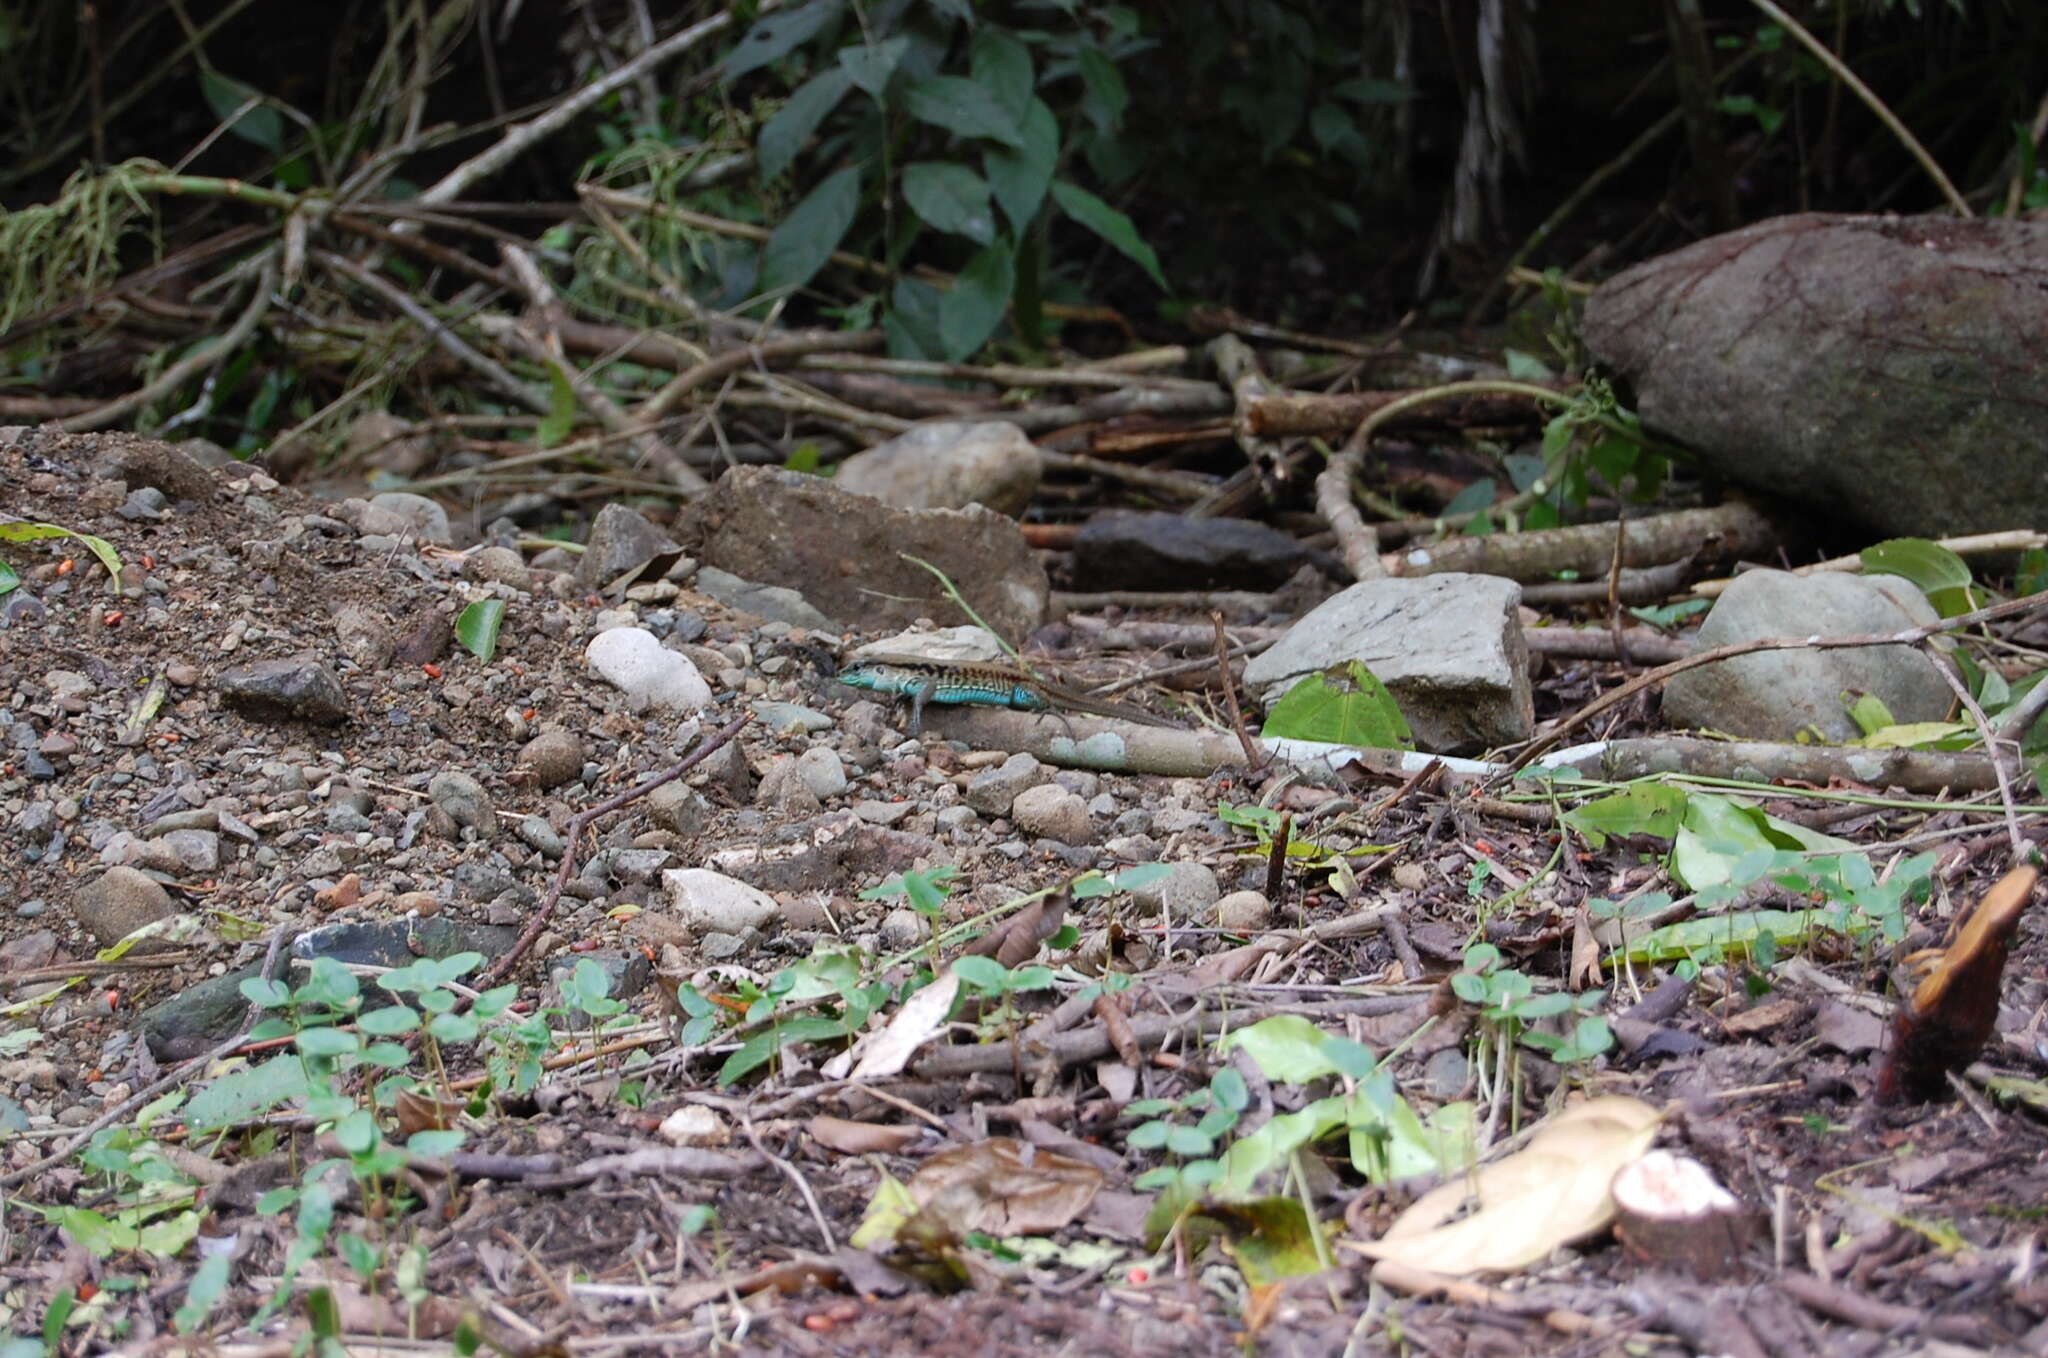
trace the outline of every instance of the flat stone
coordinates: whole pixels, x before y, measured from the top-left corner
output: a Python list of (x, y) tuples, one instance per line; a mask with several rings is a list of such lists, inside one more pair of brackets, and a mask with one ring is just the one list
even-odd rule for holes
[(1501, 577), (1447, 572), (1419, 577), (1373, 579), (1348, 587), (1297, 621), (1273, 647), (1246, 663), (1244, 682), (1268, 709), (1299, 680), (1337, 665), (1359, 660), (1389, 690), (1409, 724), (1419, 750), (1446, 753), (1473, 753), (1526, 740), (1534, 725), (1526, 649), (1518, 613), (1519, 585)]
[[(110, 946), (141, 927), (172, 917), (176, 910), (164, 886), (141, 871), (127, 866), (110, 867), (75, 893), (69, 905), (76, 920), (103, 946)], [(142, 950), (155, 951), (170, 946), (151, 939), (137, 946)]]
[(315, 657), (304, 654), (285, 659), (261, 661), (223, 671), (214, 679), (215, 686), (227, 704), (255, 716), (276, 719), (295, 719), (321, 724), (337, 724), (350, 718), (350, 704), (339, 678)]
[(1037, 448), (1019, 429), (1007, 423), (943, 421), (918, 425), (890, 440), (843, 460), (832, 481), (839, 489), (907, 509), (959, 509), (975, 503), (1013, 518), (1021, 515), (1039, 486), (1041, 462)]

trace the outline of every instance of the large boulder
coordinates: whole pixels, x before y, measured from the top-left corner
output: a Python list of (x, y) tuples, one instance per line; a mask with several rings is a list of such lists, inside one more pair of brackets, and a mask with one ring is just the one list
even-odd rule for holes
[(1939, 536), (2048, 524), (2048, 376), (2038, 352), (2048, 329), (2048, 221), (1802, 214), (1715, 236), (1626, 270), (1597, 289), (1585, 309), (1584, 333), (1590, 352), (1624, 378), (1647, 428), (1690, 449), (1728, 478), (1885, 535)]

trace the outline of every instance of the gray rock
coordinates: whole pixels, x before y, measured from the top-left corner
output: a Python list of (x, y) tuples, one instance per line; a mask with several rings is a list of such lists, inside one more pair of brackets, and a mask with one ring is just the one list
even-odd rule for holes
[(1009, 813), (1019, 827), (1029, 833), (1070, 845), (1086, 844), (1093, 836), (1093, 822), (1082, 799), (1055, 784), (1047, 783), (1026, 789), (1017, 795)]
[(919, 913), (907, 907), (899, 906), (888, 913), (880, 927), (881, 940), (885, 948), (893, 952), (902, 952), (916, 947), (928, 937), (927, 927)]
[(999, 766), (981, 771), (971, 778), (964, 794), (965, 804), (975, 811), (992, 818), (1010, 815), (1013, 801), (1025, 790), (1049, 782), (1049, 776), (1044, 766), (1031, 755), (1022, 752), (1012, 755)]
[(760, 701), (751, 704), (756, 717), (765, 729), (779, 732), (786, 731), (813, 733), (831, 728), (834, 723), (829, 715), (805, 706), (784, 702)]
[(1214, 872), (1200, 863), (1179, 862), (1170, 865), (1164, 877), (1150, 884), (1133, 888), (1132, 895), (1133, 903), (1139, 910), (1149, 913), (1165, 912), (1170, 919), (1180, 922), (1192, 922), (1209, 912), (1219, 901), (1222, 894)]
[(849, 784), (844, 766), (837, 752), (828, 746), (814, 744), (796, 758), (796, 768), (806, 787), (821, 802), (843, 794)]
[(486, 791), (477, 780), (462, 772), (449, 770), (438, 773), (430, 780), (427, 791), (430, 803), (456, 827), (463, 829), (475, 829), (481, 838), (488, 840), (496, 835), (498, 828), (497, 817)]
[[(1953, 694), (1930, 658), (1917, 647), (1891, 646), (1818, 651), (1795, 649), (1741, 656), (1683, 672), (1667, 683), (1662, 708), (1667, 722), (1759, 740), (1792, 741), (1803, 731), (1816, 731), (1831, 743), (1856, 739), (1862, 732), (1844, 708), (1844, 693), (1870, 693), (1882, 700), (1898, 722), (1944, 721), (1953, 706)], [(1820, 572), (1805, 577), (1774, 570), (1754, 570), (1738, 576), (1716, 602), (1700, 629), (1699, 646), (1705, 648), (1765, 638), (1889, 633), (1936, 620), (1938, 614), (1916, 587), (1899, 577)]]
[(350, 719), (349, 700), (337, 676), (315, 657), (303, 654), (292, 658), (257, 662), (223, 671), (215, 678), (215, 686), (227, 704), (255, 716), (271, 719), (296, 719), (321, 724), (336, 724)]
[[(854, 802), (850, 808), (864, 823), (881, 826), (895, 826), (918, 810), (914, 803), (906, 801), (879, 801), (869, 799)], [(973, 814), (969, 808), (961, 807), (961, 811), (966, 811), (971, 820)]]
[(975, 503), (1014, 518), (1022, 514), (1038, 486), (1041, 468), (1038, 450), (1020, 430), (1007, 423), (938, 422), (916, 426), (895, 438), (843, 460), (832, 481), (844, 491), (878, 499), (904, 509), (959, 509)]
[(350, 603), (336, 610), (333, 621), (337, 642), (344, 654), (364, 670), (377, 671), (390, 664), (395, 654), (396, 639), (392, 629), (378, 610), (360, 603)]
[(1075, 578), (1088, 581), (1089, 590), (1182, 590), (1216, 588), (1271, 590), (1285, 583), (1310, 557), (1310, 553), (1286, 533), (1249, 520), (1229, 518), (1192, 518), (1181, 514), (1117, 512), (1095, 514), (1073, 540)]
[(760, 584), (715, 567), (705, 566), (698, 571), (694, 583), (697, 589), (729, 607), (767, 620), (783, 622), (792, 626), (824, 631), (836, 630), (837, 624), (818, 610), (796, 589), (775, 585)]
[(677, 552), (677, 545), (640, 514), (623, 505), (610, 503), (600, 510), (592, 525), (589, 541), (575, 569), (576, 581), (587, 589), (596, 589), (608, 585), (625, 574), (645, 567), (657, 557)]
[(534, 574), (518, 551), (510, 547), (490, 546), (476, 551), (465, 561), (464, 572), (471, 578), (490, 583), (501, 584), (522, 592), (530, 592), (534, 587)]
[[(77, 921), (101, 946), (109, 946), (138, 929), (172, 916), (176, 911), (166, 889), (158, 881), (131, 867), (115, 865), (73, 894), (69, 907)], [(151, 939), (138, 946), (141, 951), (161, 950), (169, 945)]]
[(711, 932), (733, 934), (762, 929), (775, 921), (779, 914), (778, 904), (764, 892), (741, 881), (706, 869), (671, 869), (663, 873), (663, 885), (668, 894), (671, 909), (686, 928), (700, 937)]
[(765, 808), (775, 808), (790, 816), (805, 817), (815, 815), (822, 809), (820, 801), (809, 787), (795, 758), (785, 756), (773, 759), (763, 774), (755, 794), (755, 804)]
[(971, 606), (997, 630), (1008, 635), (1026, 635), (1042, 621), (1050, 595), (1044, 569), (1013, 520), (989, 510), (899, 510), (837, 489), (821, 478), (774, 468), (738, 467), (684, 509), (680, 524), (704, 562), (752, 581), (800, 589), (811, 604), (833, 619), (859, 619), (866, 628), (904, 627), (922, 617), (949, 619), (959, 616), (935, 578), (904, 556), (920, 557), (947, 574)]
[(153, 837), (179, 830), (214, 830), (220, 827), (220, 811), (213, 807), (201, 807), (178, 811), (170, 811), (150, 821), (146, 832)]
[(1272, 904), (1262, 892), (1245, 890), (1231, 893), (1219, 899), (1215, 905), (1217, 927), (1239, 933), (1251, 933), (1263, 931), (1271, 920)]
[(172, 854), (179, 870), (186, 874), (210, 874), (218, 871), (221, 863), (220, 838), (215, 831), (196, 829), (178, 829), (166, 833), (155, 840)]
[(115, 512), (121, 517), (134, 522), (151, 522), (167, 517), (166, 511), (169, 501), (162, 491), (151, 486), (139, 488), (130, 492), (125, 501)]
[(566, 849), (566, 841), (544, 816), (530, 815), (521, 818), (514, 826), (514, 834), (523, 842), (549, 860), (559, 860)]
[(711, 807), (702, 795), (679, 781), (673, 781), (655, 789), (646, 799), (649, 817), (658, 825), (684, 838), (694, 838), (703, 832), (711, 817)]
[(541, 790), (553, 789), (580, 776), (584, 760), (583, 743), (571, 732), (557, 727), (545, 730), (526, 743), (515, 760), (512, 776), (517, 781)]
[(1832, 521), (1855, 518), (1880, 535), (1945, 536), (2048, 522), (2048, 478), (2040, 474), (2041, 449), (2048, 446), (2048, 409), (2038, 377), (2040, 337), (2048, 332), (2048, 221), (2011, 218), (1890, 217), (1807, 214), (1780, 218), (1705, 240), (1624, 271), (1598, 288), (1585, 309), (1584, 334), (1592, 353), (1623, 376), (1647, 428), (1692, 448), (1710, 467), (1770, 495), (1794, 497)]
[(1529, 735), (1534, 723), (1526, 650), (1517, 611), (1520, 589), (1513, 581), (1493, 576), (1446, 573), (1418, 577), (1369, 580), (1347, 588), (1298, 620), (1274, 646), (1247, 663), (1244, 681), (1268, 708), (1300, 679), (1354, 659), (1361, 662), (1388, 688), (1406, 718), (1421, 750), (1446, 753), (1474, 752), (1518, 742)]
[(443, 545), (452, 541), (449, 519), (444, 508), (426, 497), (406, 492), (385, 492), (373, 496), (359, 518), (358, 527), (362, 533), (412, 538)]

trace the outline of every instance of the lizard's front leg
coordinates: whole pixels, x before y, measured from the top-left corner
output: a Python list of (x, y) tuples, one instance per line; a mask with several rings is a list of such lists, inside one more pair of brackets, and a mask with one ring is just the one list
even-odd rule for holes
[(937, 691), (939, 679), (933, 675), (908, 692), (911, 703), (911, 719), (908, 733), (913, 737), (920, 735), (922, 714), (925, 706)]

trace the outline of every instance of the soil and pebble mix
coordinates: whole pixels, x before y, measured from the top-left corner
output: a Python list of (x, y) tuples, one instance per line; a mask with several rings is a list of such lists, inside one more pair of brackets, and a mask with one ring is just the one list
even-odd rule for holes
[[(1399, 929), (1341, 932), (1231, 995), (1233, 1003), (1329, 1001), (1338, 985), (1370, 985), (1381, 1006), (1348, 1025), (1422, 1099), (1470, 1093), (1469, 1020), (1432, 980), (1455, 970), (1471, 928), (1475, 863), (1540, 865), (1551, 853), (1541, 824), (1488, 818), (1436, 797), (1380, 809), (1303, 789), (1293, 804), (1328, 827), (1324, 848), (1401, 843), (1345, 901), (1318, 876), (1269, 901), (1267, 862), (1216, 808), (1259, 800), (1260, 783), (1112, 776), (908, 737), (904, 708), (832, 685), (829, 662), (855, 640), (735, 611), (692, 589), (693, 562), (610, 595), (504, 524), (454, 529), (425, 502), (313, 499), (243, 465), (209, 469), (145, 439), (0, 433), (6, 513), (106, 539), (122, 562), (119, 591), (77, 538), (9, 546), (22, 586), (0, 597), (0, 963), (11, 1029), (0, 1063), (0, 1134), (11, 1204), (0, 1273), (33, 1298), (125, 1275), (142, 1290), (100, 1292), (100, 1343), (135, 1350), (170, 1327), (192, 1265), (129, 1251), (94, 1259), (40, 1210), (89, 1203), (95, 1182), (77, 1162), (44, 1157), (249, 1023), (238, 983), (288, 954), (391, 966), (467, 948), (500, 959), (554, 894), (553, 913), (514, 974), (524, 1003), (558, 998), (578, 959), (601, 963), (613, 994), (650, 1022), (637, 1045), (481, 1110), (465, 1149), (574, 1167), (671, 1142), (657, 1131), (679, 1109), (707, 1110), (725, 1130), (717, 1172), (447, 1183), (416, 1176), (401, 1238), (428, 1243), (421, 1294), (487, 1314), (506, 1346), (613, 1333), (732, 1334), (731, 1277), (808, 1261), (752, 1303), (742, 1348), (799, 1353), (1234, 1353), (1248, 1328), (1264, 1353), (1331, 1353), (1384, 1346), (1386, 1307), (1422, 1352), (1675, 1351), (1690, 1308), (1726, 1306), (1741, 1288), (1655, 1281), (1608, 1243), (1561, 1253), (1510, 1288), (1412, 1301), (1370, 1289), (1356, 1253), (1307, 1286), (1247, 1293), (1238, 1271), (1142, 1244), (1149, 1199), (1129, 1182), (1160, 1159), (1126, 1144), (1122, 1103), (1203, 1088), (1220, 1059), (1184, 1037), (1142, 1070), (1108, 1060), (911, 1073), (870, 1092), (828, 1077), (829, 1046), (790, 1045), (773, 1069), (726, 1088), (715, 1079), (733, 1044), (678, 1047), (675, 977), (730, 996), (835, 942), (870, 958), (918, 955), (932, 931), (902, 899), (860, 894), (906, 871), (957, 868), (941, 923), (954, 925), (1090, 870), (1168, 863), (1170, 874), (1135, 893), (1074, 902), (1079, 951), (1138, 972), (1124, 1007), (1137, 1018), (1183, 1013), (1200, 1000), (1189, 967), (1266, 933), (1398, 904)], [(1857, 1000), (1882, 988), (1869, 963), (1848, 959), (1791, 971), (1705, 976), (1684, 1015), (1651, 1014), (1647, 1040), (1583, 1073), (1589, 1087), (1675, 1105), (1668, 1132), (1761, 1214), (1748, 1266), (1800, 1260), (1898, 1307), (1893, 1325), (1983, 1346), (2032, 1342), (2048, 1301), (2031, 1268), (2043, 1135), (2032, 1120), (1960, 1102), (1877, 1115), (1866, 1104), (1882, 1020)], [(1107, 1253), (960, 1265), (972, 1284), (942, 1300), (844, 1249), (886, 1170), (907, 1179), (933, 1151), (1009, 1136), (1096, 1167), (1106, 1184), (1065, 1240)], [(224, 1335), (262, 1305), (293, 1235), (250, 1205), (314, 1150), (307, 1125), (273, 1113), (204, 1148), (164, 1140), (205, 1185), (213, 1232), (235, 1234), (235, 1274), (209, 1323)], [(594, 636), (622, 624), (644, 629), (709, 682), (713, 703), (691, 713), (607, 683), (585, 655)], [(1742, 1306), (1781, 1352), (1888, 1352), (1885, 1325), (1839, 1322), (1752, 1288)], [(1572, 921), (1538, 889), (1489, 935), (1531, 972), (1570, 965)], [(572, 817), (664, 770), (743, 711), (753, 723), (681, 778), (598, 819), (557, 886)], [(1296, 1185), (1361, 1234), (1392, 1218), (1409, 1194), (1333, 1181), (1318, 1165)], [(2044, 998), (2038, 928), (2017, 942), (2003, 1028), (2038, 1022)], [(815, 1116), (909, 1129), (888, 1153), (828, 1150)], [(508, 606), (488, 662), (456, 643), (453, 619), (487, 598)], [(1651, 870), (1619, 850), (1566, 871), (1618, 896)], [(119, 962), (85, 967), (103, 948), (157, 923)], [(1531, 1054), (1524, 1071), (1537, 1101), (1560, 1074)], [(355, 1230), (383, 1206), (345, 1195), (338, 1210)], [(2033, 1043), (2014, 1035), (2000, 1054), (2038, 1073)], [(350, 1312), (361, 1329), (389, 1325), (401, 1308)], [(1844, 1185), (1824, 1176), (1859, 1163), (1881, 1167)], [(717, 1214), (699, 1234), (681, 1225), (697, 1204)]]

